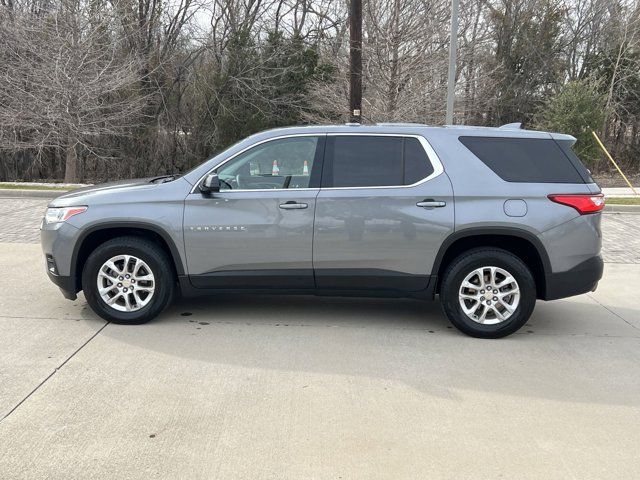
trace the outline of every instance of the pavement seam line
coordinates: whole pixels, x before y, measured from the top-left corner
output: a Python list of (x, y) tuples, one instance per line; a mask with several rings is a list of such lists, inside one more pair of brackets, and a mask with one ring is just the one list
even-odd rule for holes
[(10, 315), (0, 315), (0, 319), (22, 319), (45, 320), (60, 320), (69, 321), (73, 320), (78, 321), (85, 319), (83, 318), (76, 318), (70, 317), (63, 319), (58, 318), (60, 317), (40, 317), (32, 316)]
[(63, 367), (79, 352), (88, 344), (99, 334), (104, 330), (104, 328), (111, 322), (107, 322), (99, 329), (87, 340), (70, 355), (43, 380), (30, 392), (21, 400), (7, 413), (0, 419), (0, 424), (5, 420), (15, 411), (28, 399), (35, 393), (51, 378)]
[(610, 313), (624, 321), (624, 322), (633, 328), (637, 330), (640, 330), (640, 329), (628, 321), (623, 317), (609, 308), (594, 297), (590, 294), (587, 294), (588, 297), (592, 299)]

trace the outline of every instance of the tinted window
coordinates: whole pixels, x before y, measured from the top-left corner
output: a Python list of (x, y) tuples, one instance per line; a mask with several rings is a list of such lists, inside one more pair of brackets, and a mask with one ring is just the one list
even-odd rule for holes
[(576, 154), (572, 149), (573, 141), (561, 140), (556, 140), (556, 142), (560, 147), (582, 177), (585, 183), (593, 183), (595, 182), (590, 173), (590, 172), (584, 165)]
[(433, 169), (419, 141), (414, 138), (387, 136), (377, 136), (356, 135), (352, 136), (329, 136), (327, 140), (326, 154), (327, 162), (324, 176), (323, 185), (333, 187), (396, 186), (416, 183), (433, 173)]
[(404, 149), (404, 185), (410, 185), (416, 183), (430, 175), (435, 171), (429, 160), (424, 149), (417, 138), (405, 138)]
[(319, 138), (302, 136), (270, 141), (257, 146), (239, 155), (218, 169), (217, 173), (221, 181), (221, 190), (256, 189), (309, 188)]
[(572, 163), (555, 141), (550, 139), (513, 138), (492, 137), (460, 137), (459, 140), (475, 155), (504, 180), (511, 182), (549, 183), (585, 183)]

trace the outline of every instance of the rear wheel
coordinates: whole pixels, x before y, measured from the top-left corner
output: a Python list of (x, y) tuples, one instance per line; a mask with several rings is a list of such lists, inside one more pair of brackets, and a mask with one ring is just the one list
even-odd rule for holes
[(480, 248), (466, 252), (455, 259), (448, 267), (443, 277), (440, 292), (441, 303), (445, 313), (454, 326), (468, 335), (484, 338), (500, 338), (515, 332), (526, 323), (534, 309), (536, 298), (535, 282), (529, 268), (516, 256), (504, 250), (492, 248)]
[(101, 317), (114, 323), (133, 324), (144, 323), (159, 315), (173, 298), (175, 281), (169, 260), (163, 250), (153, 242), (137, 237), (121, 237), (110, 240), (99, 246), (88, 258), (83, 269), (82, 280), (83, 291), (90, 306)]

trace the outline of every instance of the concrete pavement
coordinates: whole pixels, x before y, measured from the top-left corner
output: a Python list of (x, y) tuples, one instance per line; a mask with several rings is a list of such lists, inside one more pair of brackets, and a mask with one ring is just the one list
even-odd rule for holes
[[(595, 293), (549, 303), (539, 302), (530, 323), (517, 334), (497, 342), (467, 338), (451, 328), (436, 304), (404, 300), (239, 296), (180, 301), (153, 323), (139, 326), (108, 325), (89, 310), (82, 296), (72, 303), (64, 299), (45, 276), (39, 245), (0, 242), (0, 419), (0, 479), (132, 478), (240, 479), (609, 478), (640, 477), (640, 309), (637, 304), (640, 263), (606, 263), (604, 279)], [(610, 258), (615, 259), (616, 246), (609, 244)]]

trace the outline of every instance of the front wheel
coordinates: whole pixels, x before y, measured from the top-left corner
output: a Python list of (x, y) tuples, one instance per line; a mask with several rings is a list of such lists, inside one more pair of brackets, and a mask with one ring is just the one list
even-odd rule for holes
[(451, 262), (444, 275), (440, 290), (441, 304), (446, 315), (454, 326), (468, 335), (484, 338), (498, 338), (506, 336), (516, 331), (526, 323), (533, 311), (536, 300), (536, 289), (534, 279), (529, 269), (519, 258), (507, 251), (495, 248), (478, 248), (464, 253)]
[(154, 318), (171, 302), (174, 292), (175, 281), (172, 269), (166, 254), (157, 244), (146, 239), (135, 237), (121, 237), (110, 240), (99, 246), (91, 253), (84, 266), (82, 277), (83, 290), (88, 303), (97, 314), (108, 321), (125, 324), (142, 324)]

